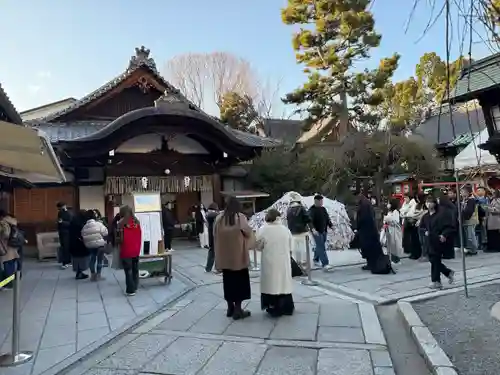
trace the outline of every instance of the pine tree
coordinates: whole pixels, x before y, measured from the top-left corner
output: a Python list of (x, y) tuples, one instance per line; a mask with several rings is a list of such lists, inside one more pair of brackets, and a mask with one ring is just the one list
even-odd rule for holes
[(232, 91), (224, 94), (221, 99), (219, 104), (220, 110), (220, 120), (235, 129), (245, 131), (256, 131), (261, 121), (259, 114), (255, 107), (253, 100), (250, 96), (237, 93)]
[[(295, 49), (297, 62), (305, 66), (304, 71), (307, 75), (307, 82), (283, 99), (286, 104), (298, 104), (308, 115), (308, 125), (327, 117), (338, 119), (338, 132), (342, 137), (352, 126), (377, 125), (381, 119), (371, 108), (380, 104), (384, 99), (383, 90), (397, 68), (399, 59), (399, 54), (381, 60), (377, 69), (355, 72), (354, 65), (370, 57), (370, 50), (380, 45), (381, 35), (376, 32), (373, 14), (368, 9), (371, 0), (288, 0), (288, 4), (282, 11), (283, 22), (288, 25), (299, 25), (303, 27), (293, 36), (293, 48)], [(337, 121), (330, 121), (332, 125)]]

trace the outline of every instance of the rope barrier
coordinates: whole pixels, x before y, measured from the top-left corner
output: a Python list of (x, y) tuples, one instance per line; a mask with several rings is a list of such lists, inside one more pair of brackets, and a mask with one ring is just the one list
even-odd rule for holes
[(10, 276), (5, 279), (1, 281), (0, 282), (0, 288), (4, 287), (5, 286), (11, 282), (15, 279), (15, 275), (12, 275)]

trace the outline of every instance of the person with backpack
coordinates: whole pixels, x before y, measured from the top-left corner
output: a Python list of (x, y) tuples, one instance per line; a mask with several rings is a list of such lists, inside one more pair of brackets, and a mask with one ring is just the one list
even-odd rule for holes
[[(19, 255), (17, 250), (19, 246), (20, 237), (20, 233), (17, 227), (17, 220), (2, 210), (0, 210), (0, 260), (3, 270), (3, 275), (2, 279), (12, 276), (18, 270), (18, 261)], [(12, 289), (13, 285), (14, 284), (10, 283), (5, 286), (6, 289)], [(24, 244), (24, 238), (22, 240)]]

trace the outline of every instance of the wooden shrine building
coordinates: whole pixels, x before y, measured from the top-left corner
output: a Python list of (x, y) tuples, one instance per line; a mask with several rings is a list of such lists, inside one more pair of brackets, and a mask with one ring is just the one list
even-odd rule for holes
[[(56, 202), (63, 201), (76, 209), (98, 209), (109, 218), (113, 216), (114, 210), (123, 203), (123, 197), (133, 192), (155, 191), (161, 193), (163, 201), (173, 202), (179, 224), (188, 220), (190, 207), (201, 202), (206, 205), (214, 201), (221, 204), (221, 193), (224, 189), (221, 172), (241, 162), (250, 160), (260, 153), (263, 148), (280, 145), (278, 141), (229, 128), (194, 105), (159, 74), (147, 48), (137, 48), (124, 72), (96, 90), (79, 100), (69, 101), (66, 107), (57, 110), (41, 118), (28, 120), (29, 124), (47, 133), (71, 182), (62, 187), (46, 185), (31, 189), (15, 189), (14, 213), (25, 228), (30, 227), (35, 231), (55, 229), (56, 221)], [(50, 104), (45, 106), (45, 112)]]
[[(469, 65), (463, 68), (455, 86), (450, 95), (449, 101), (453, 104), (466, 102), (472, 100), (478, 100), (483, 112), (485, 124), (488, 131), (489, 139), (478, 147), (488, 151), (500, 162), (500, 53), (498, 53), (476, 61)], [(475, 121), (473, 119), (469, 121), (473, 126)]]

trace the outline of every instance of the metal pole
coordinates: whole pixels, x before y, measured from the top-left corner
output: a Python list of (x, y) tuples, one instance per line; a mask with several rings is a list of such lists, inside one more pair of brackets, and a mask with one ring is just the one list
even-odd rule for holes
[(301, 283), (304, 285), (313, 286), (317, 286), (318, 284), (317, 282), (312, 280), (312, 272), (311, 257), (310, 250), (309, 235), (305, 235), (306, 245), (306, 251), (307, 279), (303, 280)]
[(20, 292), (21, 286), (20, 275), (20, 271), (16, 271), (13, 288), (13, 313), (12, 336), (12, 346), (11, 353), (0, 356), (0, 367), (10, 367), (19, 365), (30, 361), (33, 357), (33, 352), (20, 352), (19, 348), (20, 328)]
[(251, 270), (252, 271), (256, 272), (260, 271), (258, 264), (257, 252), (256, 247), (254, 247), (253, 252), (253, 266)]
[(469, 297), (468, 288), (467, 275), (465, 254), (464, 245), (463, 231), (462, 222), (462, 197), (460, 191), (458, 172), (459, 171), (455, 170), (456, 189), (458, 201), (457, 209), (458, 215), (458, 226), (460, 245), (460, 251), (462, 259), (462, 268), (464, 283), (464, 292), (467, 299)]

